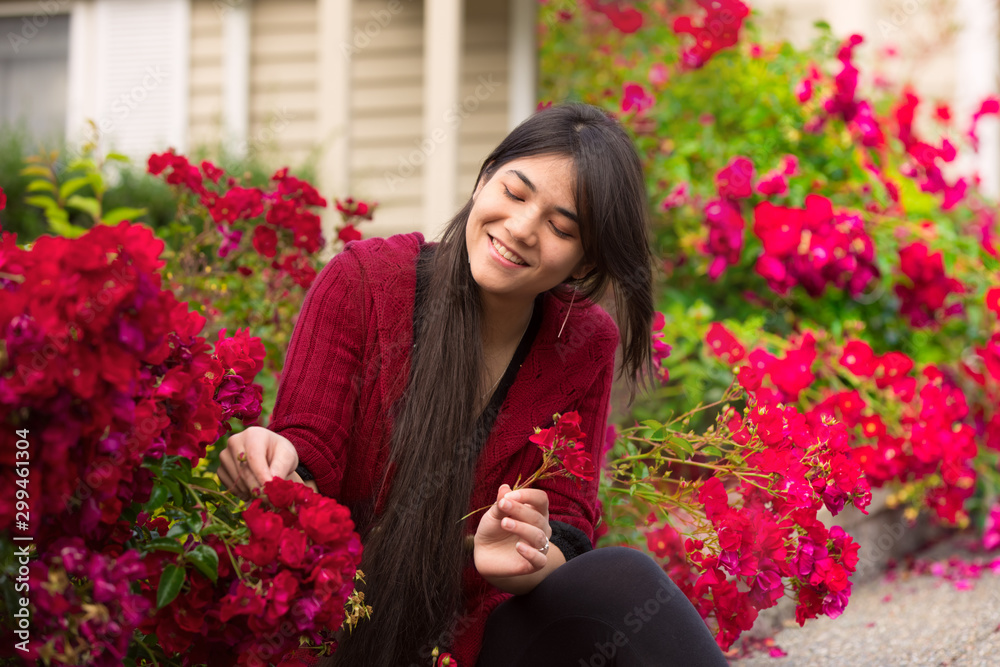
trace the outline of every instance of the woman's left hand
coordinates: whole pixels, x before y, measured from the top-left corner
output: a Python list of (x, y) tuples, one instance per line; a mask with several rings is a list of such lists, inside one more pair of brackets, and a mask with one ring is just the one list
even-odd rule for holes
[(537, 572), (546, 566), (549, 558), (539, 550), (545, 546), (552, 532), (549, 522), (547, 494), (543, 490), (526, 488), (511, 492), (510, 485), (504, 484), (499, 488), (496, 501), (481, 519), (474, 539), (474, 559), (477, 570), (487, 580), (498, 578), (520, 576)]

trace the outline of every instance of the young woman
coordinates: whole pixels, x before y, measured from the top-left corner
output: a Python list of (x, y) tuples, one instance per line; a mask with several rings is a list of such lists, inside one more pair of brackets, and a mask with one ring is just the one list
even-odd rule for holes
[[(321, 272), (307, 296), (291, 340), (269, 429), (254, 427), (230, 438), (219, 467), (221, 481), (244, 499), (273, 476), (300, 481), (348, 506), (364, 543), (365, 600), (375, 609), (324, 665), (429, 665), (432, 648), (450, 651), (462, 667), (505, 665), (723, 665), (727, 664), (697, 612), (651, 558), (627, 548), (592, 549), (600, 511), (596, 480), (551, 479), (512, 493), (510, 487), (539, 468), (541, 452), (528, 438), (535, 428), (551, 425), (554, 413), (579, 412), (587, 450), (598, 467), (606, 429), (617, 348), (633, 400), (638, 384), (651, 378), (650, 341), (653, 301), (645, 184), (635, 148), (619, 124), (597, 108), (573, 104), (540, 111), (517, 127), (485, 160), (471, 197), (435, 244), (416, 233), (350, 243)], [(612, 285), (619, 325), (596, 304)], [(462, 516), (483, 505), (491, 508), (461, 521)]]

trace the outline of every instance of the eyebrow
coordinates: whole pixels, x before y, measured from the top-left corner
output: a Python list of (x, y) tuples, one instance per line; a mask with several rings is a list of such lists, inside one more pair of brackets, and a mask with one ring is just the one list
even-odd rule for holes
[[(536, 187), (527, 176), (520, 171), (515, 169), (511, 169), (506, 173), (511, 173), (517, 176), (533, 193), (537, 193), (537, 189)], [(562, 215), (568, 218), (579, 225), (579, 220), (576, 214), (562, 207), (556, 206), (555, 210)]]

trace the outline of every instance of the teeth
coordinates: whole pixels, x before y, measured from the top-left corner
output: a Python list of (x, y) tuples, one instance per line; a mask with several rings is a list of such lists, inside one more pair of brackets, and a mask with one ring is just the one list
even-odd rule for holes
[(492, 240), (493, 245), (503, 257), (517, 264), (523, 265), (526, 263), (521, 260), (511, 253), (494, 238)]

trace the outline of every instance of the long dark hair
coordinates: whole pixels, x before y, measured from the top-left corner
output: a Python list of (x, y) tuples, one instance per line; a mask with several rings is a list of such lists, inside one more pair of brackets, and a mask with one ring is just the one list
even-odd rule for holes
[[(389, 464), (382, 484), (392, 484), (384, 509), (366, 536), (361, 567), (366, 576), (365, 596), (374, 613), (343, 641), (327, 665), (427, 665), (430, 661), (429, 652), (461, 610), (463, 569), (471, 562), (464, 546), (465, 524), (458, 520), (469, 510), (476, 459), (472, 444), (483, 359), (479, 289), (470, 271), (465, 232), (472, 205), (471, 198), (448, 225), (431, 259), (417, 269), (427, 271), (427, 298), (418, 319), (408, 387), (393, 410)], [(503, 164), (519, 158), (542, 155), (570, 156), (576, 166), (576, 203), (586, 260), (596, 267), (580, 280), (569, 278), (551, 292), (568, 303), (575, 288), (577, 302), (584, 296), (596, 303), (613, 284), (622, 351), (622, 370), (628, 378), (631, 404), (638, 384), (653, 378), (649, 338), (653, 314), (652, 279), (645, 183), (639, 158), (625, 130), (599, 108), (571, 103), (540, 111), (517, 126), (484, 161), (476, 183), (489, 180)]]

